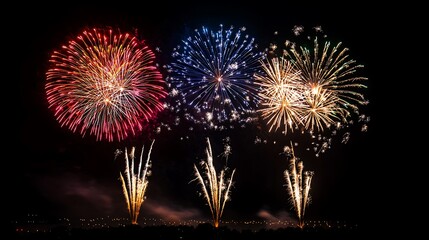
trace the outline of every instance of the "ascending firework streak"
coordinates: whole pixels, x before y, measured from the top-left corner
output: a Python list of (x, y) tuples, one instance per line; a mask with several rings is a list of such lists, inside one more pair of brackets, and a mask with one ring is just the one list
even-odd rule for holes
[(291, 143), (291, 149), (289, 149), (290, 157), (290, 169), (284, 171), (284, 175), (287, 185), (288, 191), (290, 195), (290, 200), (295, 210), (298, 217), (298, 226), (302, 229), (304, 226), (304, 216), (306, 207), (309, 203), (310, 197), (309, 193), (311, 182), (314, 172), (308, 171), (303, 172), (304, 167), (303, 162), (295, 157), (293, 149), (293, 145)]
[[(142, 162), (144, 149), (143, 145), (137, 172), (135, 171), (134, 158), (135, 146), (128, 155), (126, 147), (125, 150), (125, 154), (126, 168), (124, 173), (125, 177), (120, 172), (120, 179), (122, 183), (123, 190), (125, 197), (132, 224), (137, 224), (137, 221), (142, 203), (145, 199), (145, 194), (148, 184), (148, 178), (151, 174), (150, 168), (151, 166), (150, 156), (152, 148), (154, 141), (152, 141), (147, 158), (145, 165), (142, 170)], [(130, 167), (129, 159), (131, 159), (131, 165)]]
[(202, 190), (209, 206), (212, 214), (214, 225), (217, 229), (219, 227), (220, 219), (223, 213), (226, 202), (229, 198), (230, 189), (232, 185), (232, 180), (236, 169), (234, 169), (229, 179), (225, 179), (226, 175), (226, 166), (220, 173), (220, 175), (217, 175), (216, 170), (213, 164), (213, 156), (211, 147), (209, 139), (207, 138), (208, 147), (206, 148), (207, 160), (205, 163), (204, 160), (201, 164), (203, 167), (206, 179), (205, 180), (195, 164), (194, 167), (196, 178), (193, 180), (198, 180), (202, 187)]

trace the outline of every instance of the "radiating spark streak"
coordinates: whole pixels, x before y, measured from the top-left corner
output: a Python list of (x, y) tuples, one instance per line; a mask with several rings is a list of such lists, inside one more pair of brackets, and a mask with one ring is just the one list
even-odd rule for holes
[(325, 127), (328, 127), (335, 123), (335, 120), (342, 121), (345, 119), (345, 110), (338, 105), (340, 99), (331, 92), (324, 89), (320, 89), (316, 91), (308, 91), (304, 93), (305, 99), (308, 105), (305, 106), (302, 110), (302, 117), (305, 128), (311, 131), (317, 130), (319, 131), (323, 131)]
[(284, 134), (286, 134), (289, 128), (292, 132), (294, 127), (300, 125), (302, 121), (301, 111), (305, 108), (302, 94), (303, 88), (300, 82), (300, 72), (294, 69), (291, 63), (284, 58), (274, 58), (261, 61), (263, 70), (265, 74), (255, 74), (256, 84), (260, 86), (261, 88), (259, 95), (261, 99), (261, 105), (259, 110), (269, 126), (269, 131), (276, 130), (284, 126)]
[[(120, 177), (122, 184), (123, 191), (127, 205), (128, 212), (129, 212), (132, 224), (137, 224), (140, 209), (145, 199), (145, 194), (148, 184), (148, 176), (150, 176), (150, 172), (151, 162), (150, 157), (153, 145), (156, 140), (153, 140), (150, 147), (144, 167), (142, 168), (143, 155), (144, 151), (144, 146), (143, 146), (137, 171), (136, 173), (134, 161), (135, 159), (135, 149), (133, 146), (129, 155), (125, 147), (125, 170), (124, 172), (125, 178), (121, 172)], [(130, 164), (130, 160), (131, 162), (131, 167)]]
[(203, 169), (201, 172), (194, 163), (194, 169), (196, 178), (191, 181), (197, 180), (201, 185), (202, 190), (204, 197), (208, 204), (212, 215), (214, 226), (218, 229), (220, 222), (226, 203), (230, 198), (229, 196), (231, 187), (233, 182), (233, 177), (235, 172), (235, 168), (228, 179), (226, 175), (227, 167), (225, 166), (218, 176), (215, 168), (213, 164), (213, 156), (211, 147), (209, 139), (207, 137), (207, 144), (206, 153), (207, 157), (206, 161), (201, 163)]

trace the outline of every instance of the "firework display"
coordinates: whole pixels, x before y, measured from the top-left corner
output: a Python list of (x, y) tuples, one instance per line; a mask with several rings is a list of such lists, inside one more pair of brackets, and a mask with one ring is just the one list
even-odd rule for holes
[(50, 67), (46, 74), (47, 81), (45, 86), (48, 103), (56, 118), (60, 124), (74, 132), (78, 132), (84, 136), (88, 133), (95, 136), (97, 140), (120, 141), (131, 135), (136, 135), (143, 127), (142, 122), (154, 118), (159, 111), (163, 109), (163, 105), (161, 101), (167, 94), (164, 88), (164, 81), (161, 74), (157, 69), (154, 62), (156, 56), (148, 46), (131, 34), (105, 29), (93, 29), (84, 32), (75, 39), (70, 41), (59, 50), (54, 51), (49, 61)]
[[(223, 152), (213, 156), (212, 148), (209, 137), (205, 138), (205, 158), (197, 164), (193, 164), (192, 182), (196, 182), (197, 186), (210, 210), (214, 228), (219, 228), (226, 204), (230, 199), (235, 170), (227, 167), (229, 157), (232, 153), (230, 136), (239, 136), (240, 144), (246, 144), (242, 149), (249, 150), (246, 154), (254, 153), (253, 145), (275, 145), (280, 148), (284, 146), (280, 155), (286, 156), (289, 168), (282, 170), (291, 207), (296, 214), (299, 228), (304, 228), (304, 217), (311, 200), (310, 191), (314, 171), (304, 171), (304, 162), (295, 156), (293, 147), (302, 146), (307, 151), (313, 151), (317, 157), (331, 147), (334, 136), (341, 138), (341, 143), (347, 143), (350, 138), (349, 126), (356, 123), (362, 123), (361, 131), (366, 133), (370, 117), (361, 112), (363, 106), (369, 103), (361, 90), (367, 88), (366, 79), (359, 71), (365, 67), (349, 56), (349, 49), (344, 47), (342, 42), (336, 43), (329, 41), (326, 36), (307, 37), (305, 42), (294, 42), (287, 40), (280, 54), (274, 53), (278, 46), (273, 44), (263, 52), (259, 51), (254, 39), (245, 33), (246, 28), (225, 27), (221, 24), (218, 29), (211, 29), (204, 26), (195, 30), (172, 50), (170, 63), (165, 65), (165, 81), (158, 67), (154, 53), (146, 43), (133, 34), (107, 28), (88, 29), (52, 53), (49, 59), (49, 67), (46, 73), (45, 91), (48, 105), (60, 127), (84, 137), (91, 136), (97, 141), (120, 142), (132, 137), (144, 137), (152, 140), (152, 135), (145, 133), (165, 134), (161, 129), (165, 127), (168, 137), (174, 134), (184, 134), (179, 139), (186, 144), (200, 137), (198, 130), (224, 130), (233, 132), (216, 132), (212, 135), (223, 137)], [(137, 225), (151, 174), (151, 156), (154, 139), (145, 157), (143, 145), (138, 164), (135, 159), (135, 146), (129, 151), (116, 150), (115, 157), (124, 154), (125, 170), (120, 172), (119, 177), (131, 223)], [(180, 150), (181, 145), (168, 139), (165, 150)], [(225, 164), (220, 168), (215, 167), (214, 158), (225, 158)], [(292, 33), (299, 37), (305, 29), (301, 26), (295, 26)], [(153, 215), (177, 210), (161, 206)], [(254, 123), (252, 132), (243, 132), (241, 128)], [(254, 154), (251, 160), (263, 161), (265, 156)], [(190, 211), (189, 218), (200, 215), (199, 211)], [(254, 174), (253, 166), (248, 164), (249, 174)], [(322, 32), (321, 27), (315, 27), (316, 32)], [(184, 127), (172, 130), (172, 125)], [(233, 131), (235, 126), (241, 127)]]

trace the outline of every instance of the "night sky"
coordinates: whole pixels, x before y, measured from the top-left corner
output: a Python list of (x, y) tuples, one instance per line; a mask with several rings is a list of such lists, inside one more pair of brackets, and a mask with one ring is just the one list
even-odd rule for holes
[[(175, 5), (155, 2), (155, 6), (135, 5), (119, 3), (115, 6), (89, 6), (83, 5), (22, 12), (17, 39), (22, 41), (18, 50), (19, 113), (17, 151), (12, 159), (8, 160), (14, 176), (9, 182), (12, 217), (33, 213), (49, 216), (87, 217), (112, 216), (128, 216), (119, 179), (119, 172), (123, 170), (123, 154), (114, 160), (114, 150), (136, 145), (139, 154), (143, 143), (148, 149), (151, 137), (155, 139), (152, 155), (153, 169), (141, 216), (152, 216), (172, 220), (210, 218), (210, 211), (203, 198), (198, 196), (199, 186), (194, 182), (189, 183), (193, 178), (193, 164), (204, 158), (205, 138), (210, 137), (215, 157), (223, 151), (223, 139), (229, 136), (232, 153), (228, 159), (228, 165), (236, 170), (235, 183), (231, 193), (232, 200), (226, 206), (223, 219), (256, 219), (274, 217), (281, 219), (296, 218), (290, 206), (282, 174), (287, 167), (287, 162), (281, 153), (284, 146), (292, 140), (300, 141), (294, 152), (304, 163), (304, 170), (315, 171), (311, 192), (313, 200), (307, 209), (306, 219), (341, 220), (365, 225), (371, 215), (372, 203), (367, 193), (371, 186), (371, 177), (376, 176), (370, 162), (375, 160), (373, 153), (376, 149), (377, 113), (374, 109), (377, 105), (376, 89), (377, 75), (377, 57), (374, 52), (374, 30), (378, 27), (369, 6), (358, 6), (341, 10), (322, 5), (301, 5), (284, 3), (285, 7), (265, 5), (202, 3)], [(342, 41), (350, 50), (350, 56), (365, 67), (360, 73), (369, 79), (364, 94), (370, 102), (364, 113), (371, 117), (367, 132), (360, 132), (358, 123), (350, 129), (351, 137), (347, 144), (341, 143), (341, 137), (334, 138), (331, 149), (317, 157), (306, 149), (308, 135), (293, 134), (291, 137), (265, 133), (256, 125), (230, 131), (188, 131), (179, 127), (150, 136), (143, 134), (120, 142), (96, 141), (93, 136), (83, 137), (61, 127), (48, 107), (44, 87), (49, 58), (52, 52), (87, 28), (108, 26), (117, 27), (124, 31), (137, 31), (153, 49), (158, 46), (161, 51), (155, 53), (161, 66), (169, 63), (171, 50), (195, 29), (204, 25), (216, 29), (221, 24), (226, 26), (247, 27), (246, 32), (255, 38), (261, 49), (268, 47), (275, 31), (289, 36), (294, 25), (301, 25), (309, 29), (320, 24), (331, 41)], [(254, 144), (256, 136), (269, 140), (265, 143)], [(225, 162), (216, 157), (217, 164)]]

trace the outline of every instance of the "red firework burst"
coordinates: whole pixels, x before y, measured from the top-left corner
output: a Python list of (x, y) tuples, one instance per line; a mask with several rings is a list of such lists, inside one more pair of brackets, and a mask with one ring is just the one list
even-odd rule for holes
[(69, 41), (67, 45), (62, 46), (61, 50), (54, 51), (49, 61), (50, 67), (46, 74), (46, 83), (45, 88), (49, 105), (59, 123), (74, 132), (78, 131), (83, 136), (88, 133), (95, 136), (97, 140), (120, 141), (142, 130), (144, 122), (154, 118), (158, 112), (164, 108), (161, 101), (167, 94), (164, 87), (164, 81), (154, 62), (155, 56), (151, 49), (134, 35), (111, 30), (93, 29), (84, 32), (74, 40)]

